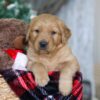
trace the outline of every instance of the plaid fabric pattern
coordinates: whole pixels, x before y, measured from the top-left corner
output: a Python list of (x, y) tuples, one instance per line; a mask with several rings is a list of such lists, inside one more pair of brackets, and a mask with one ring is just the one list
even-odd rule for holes
[[(50, 78), (50, 82), (44, 87), (40, 87), (35, 83), (34, 74), (33, 76), (32, 72), (27, 71), (17, 70), (13, 71), (12, 69), (10, 69), (2, 71), (2, 74), (7, 82), (11, 88), (16, 94), (20, 99), (21, 100), (82, 100), (82, 76), (80, 72), (77, 72), (74, 78), (73, 79), (73, 88), (71, 93), (67, 96), (62, 96), (58, 89), (59, 72), (52, 72), (48, 73)], [(13, 59), (15, 59), (16, 54), (18, 53), (15, 53), (20, 51), (15, 51), (12, 53), (11, 49), (9, 55), (12, 56)], [(7, 54), (9, 51), (8, 49)]]

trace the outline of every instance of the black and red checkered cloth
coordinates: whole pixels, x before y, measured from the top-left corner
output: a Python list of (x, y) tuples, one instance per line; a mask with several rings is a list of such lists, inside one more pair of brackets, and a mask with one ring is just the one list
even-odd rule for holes
[[(20, 70), (16, 70), (8, 69), (3, 71), (2, 70), (2, 74), (7, 82), (11, 88), (20, 99), (21, 100), (82, 100), (83, 95), (82, 90), (82, 76), (80, 72), (77, 72), (73, 79), (73, 88), (71, 93), (67, 96), (62, 96), (58, 89), (59, 72), (52, 72), (48, 73), (50, 78), (50, 82), (44, 87), (40, 87), (36, 85), (35, 81), (34, 76), (32, 73), (32, 72)], [(14, 59), (15, 59), (17, 52), (21, 52), (18, 50), (8, 50), (8, 55)]]

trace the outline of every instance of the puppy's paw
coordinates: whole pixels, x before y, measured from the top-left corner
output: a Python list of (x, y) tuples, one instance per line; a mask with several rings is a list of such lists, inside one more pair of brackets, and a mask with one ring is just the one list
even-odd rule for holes
[(43, 87), (48, 84), (49, 80), (49, 79), (48, 75), (44, 76), (41, 75), (41, 76), (36, 77), (35, 80), (37, 84), (38, 85), (42, 87)]
[(59, 90), (63, 96), (67, 96), (71, 93), (72, 89), (72, 80), (68, 79), (64, 80), (62, 78), (59, 82)]

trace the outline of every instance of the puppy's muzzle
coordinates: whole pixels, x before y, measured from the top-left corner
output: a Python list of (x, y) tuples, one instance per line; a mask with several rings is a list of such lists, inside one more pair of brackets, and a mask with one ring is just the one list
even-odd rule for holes
[(47, 49), (48, 43), (47, 41), (43, 40), (39, 42), (39, 46), (41, 50), (43, 50)]

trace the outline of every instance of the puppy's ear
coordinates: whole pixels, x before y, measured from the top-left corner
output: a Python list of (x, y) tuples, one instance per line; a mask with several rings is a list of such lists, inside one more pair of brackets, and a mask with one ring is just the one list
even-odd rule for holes
[(62, 39), (62, 43), (65, 44), (66, 44), (66, 43), (69, 39), (71, 35), (71, 32), (69, 28), (61, 21), (59, 21), (59, 27), (61, 31)]
[(28, 29), (26, 36), (26, 42), (28, 43), (30, 36), (30, 34), (32, 31), (33, 22), (34, 24), (36, 20), (37, 22), (37, 18), (38, 17), (34, 16), (31, 22), (30, 23), (29, 25), (28, 23), (28, 27), (27, 31)]
[(28, 30), (27, 30), (25, 42), (28, 43), (29, 38), (30, 28), (29, 30), (30, 25), (28, 25)]
[(66, 43), (69, 39), (71, 35), (71, 31), (65, 26), (64, 27), (64, 32), (62, 34), (62, 42), (66, 44)]

